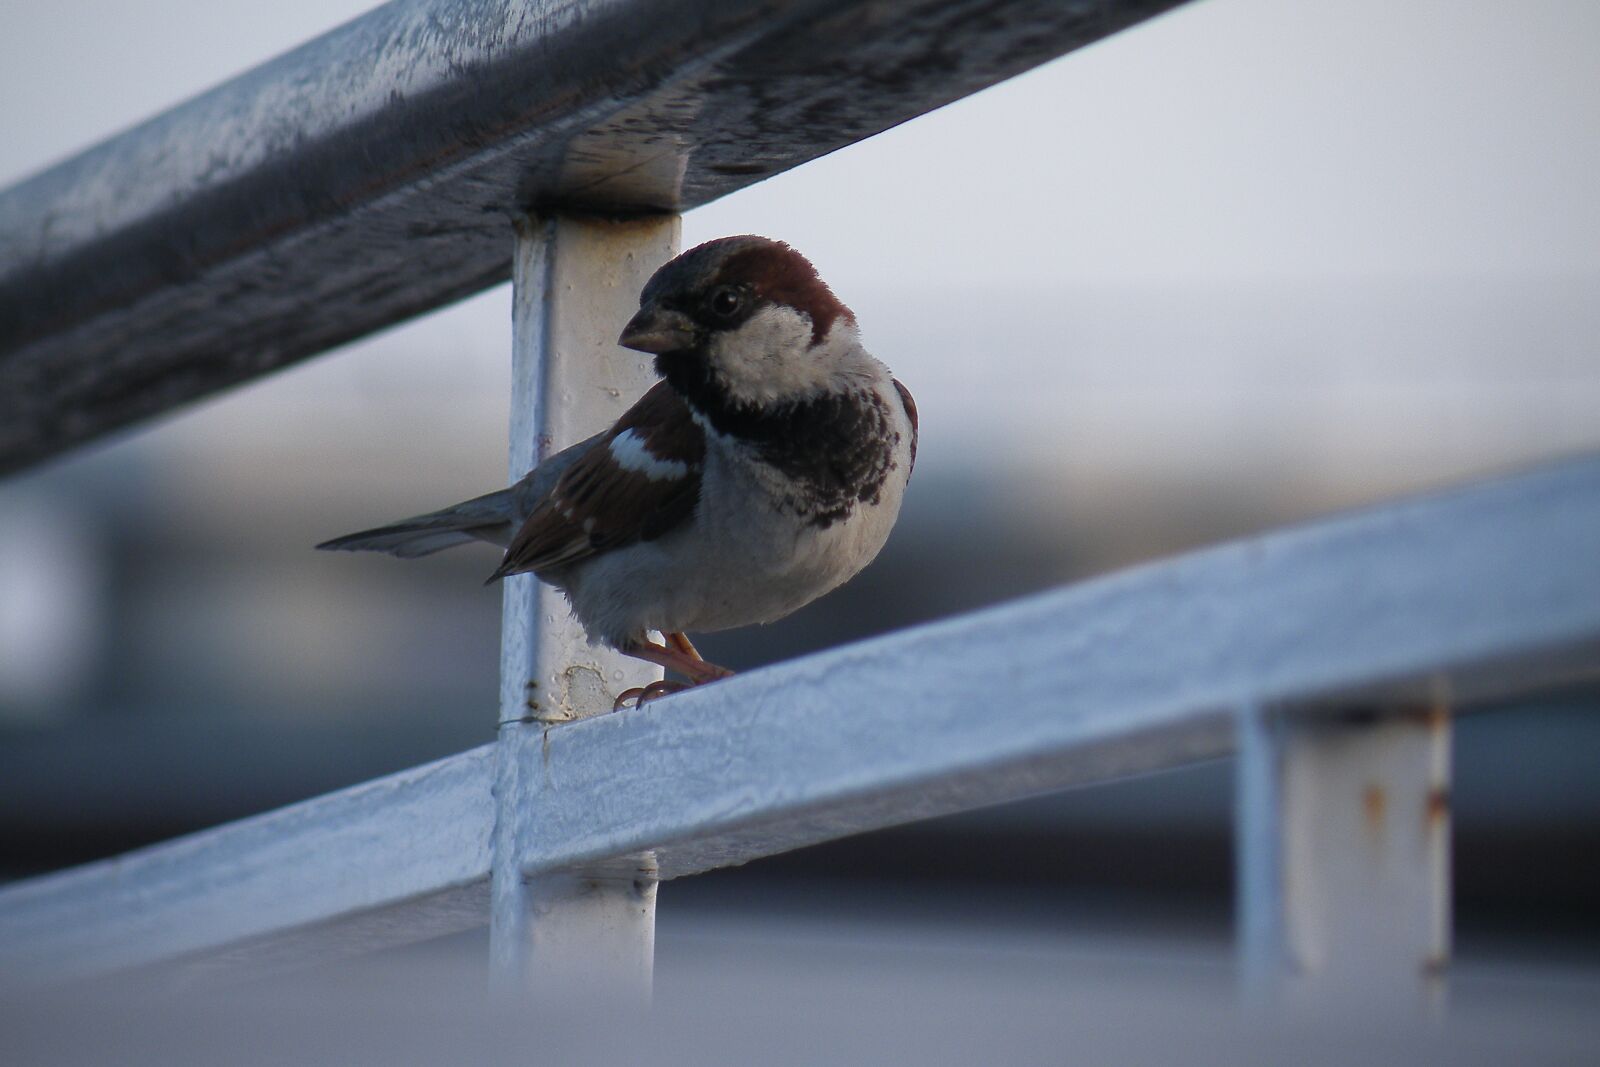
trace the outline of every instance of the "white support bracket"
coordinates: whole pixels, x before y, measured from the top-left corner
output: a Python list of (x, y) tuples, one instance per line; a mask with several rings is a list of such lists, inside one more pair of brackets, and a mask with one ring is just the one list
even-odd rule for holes
[(1239, 716), (1236, 798), (1239, 948), (1246, 995), (1257, 1004), (1341, 1004), (1372, 1015), (1413, 1016), (1441, 1005), (1450, 946), (1450, 710), (1438, 695), (1413, 705), (1358, 711), (1288, 711), (1248, 706)]
[[(651, 856), (596, 869), (525, 876), (526, 825), (540, 817), (533, 803), (547, 754), (546, 731), (560, 724), (610, 711), (618, 693), (661, 677), (659, 669), (589, 644), (559, 593), (526, 574), (505, 579), (492, 890), (491, 955), (496, 987), (504, 992), (536, 989), (541, 996), (573, 994), (598, 986), (647, 998), (653, 957), (656, 874)], [(656, 379), (648, 358), (616, 346), (617, 335), (637, 308), (639, 292), (656, 268), (677, 253), (681, 220), (675, 215), (623, 221), (563, 217), (517, 219), (513, 271), (513, 346), (510, 477), (514, 481), (559, 449), (600, 431), (626, 410)]]

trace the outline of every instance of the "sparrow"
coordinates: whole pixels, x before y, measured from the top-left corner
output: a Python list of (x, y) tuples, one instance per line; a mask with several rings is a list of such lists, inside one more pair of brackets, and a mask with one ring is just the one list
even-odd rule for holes
[[(378, 551), (409, 559), (475, 540), (503, 546), (506, 554), (488, 582), (525, 571), (561, 590), (591, 641), (679, 673), (695, 686), (733, 673), (700, 657), (687, 635), (764, 623), (782, 618), (849, 580), (876, 557), (896, 521), (916, 456), (918, 421), (912, 394), (861, 344), (855, 314), (839, 300), (806, 258), (783, 242), (749, 235), (716, 239), (685, 252), (656, 271), (641, 293), (639, 310), (621, 331), (619, 345), (653, 355), (659, 380), (609, 428), (546, 459), (514, 485), (441, 510), (324, 542), (317, 549)], [(662, 681), (621, 695), (617, 707), (687, 687), (680, 683)]]

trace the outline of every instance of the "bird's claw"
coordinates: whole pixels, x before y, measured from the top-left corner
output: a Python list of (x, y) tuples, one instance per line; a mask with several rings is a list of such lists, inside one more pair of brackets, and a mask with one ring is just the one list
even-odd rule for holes
[(632, 699), (634, 707), (641, 707), (649, 701), (693, 687), (691, 683), (676, 682), (663, 679), (652, 682), (644, 686), (627, 689), (617, 697), (614, 703), (613, 711), (621, 710), (628, 706), (628, 702)]

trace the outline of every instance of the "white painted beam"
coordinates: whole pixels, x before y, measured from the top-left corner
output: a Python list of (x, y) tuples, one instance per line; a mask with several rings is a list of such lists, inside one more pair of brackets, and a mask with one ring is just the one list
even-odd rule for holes
[(550, 732), (537, 752), (541, 767), (524, 830), (527, 871), (556, 870), (652, 848), (665, 880), (861, 831), (1233, 752), (1233, 708), (1249, 702), (1307, 710), (1409, 707), (1441, 681), (1462, 704), (1600, 671), (1600, 459), (1588, 459), (1222, 546), (701, 687), (648, 706)]
[[(537, 792), (546, 727), (608, 712), (622, 690), (661, 678), (661, 669), (590, 644), (559, 593), (527, 574), (505, 579), (502, 631), (501, 689), (491, 952), (497, 982), (504, 989), (596, 983), (603, 971), (634, 990), (647, 990), (653, 960), (655, 876), (653, 863), (643, 857), (623, 877), (558, 875), (529, 882), (522, 848), (539, 813), (530, 799)], [(681, 228), (678, 216), (656, 216), (623, 222), (562, 217), (518, 220), (513, 263), (513, 337), (510, 478), (514, 482), (545, 458), (611, 424), (657, 380), (649, 357), (618, 347), (615, 339), (638, 308), (640, 292), (654, 271), (677, 252)]]
[(0, 985), (69, 979), (164, 961), (189, 960), (194, 968), (300, 966), (483, 926), (488, 912), (494, 746), (486, 746), (368, 783), (111, 859), (19, 883), (0, 890)]
[[(823, 840), (1022, 796), (1228, 754), (1235, 748), (1235, 707), (1252, 704), (1313, 715), (1357, 707), (1400, 709), (1447, 684), (1456, 707), (1600, 672), (1600, 458), (1590, 458), (1255, 538), (775, 666), (613, 715), (546, 729), (520, 728), (493, 754), (486, 749), (122, 858), (0, 889), (0, 975), (33, 978), (292, 942), (314, 949), (355, 928), (365, 948), (486, 921), (494, 759), (517, 781), (502, 854), (526, 876), (606, 869), (653, 851), (663, 879), (747, 861)], [(385, 918), (424, 901), (465, 901), (474, 912), (417, 929)]]
[(1260, 1006), (1338, 1006), (1366, 1017), (1412, 1018), (1441, 1005), (1450, 950), (1450, 712), (1440, 699), (1431, 706), (1361, 709), (1310, 716), (1255, 710), (1241, 724), (1236, 810), (1240, 893), (1238, 900), (1241, 963), (1246, 992)]
[[(639, 306), (639, 293), (657, 268), (676, 254), (681, 224), (676, 215), (622, 222), (565, 218), (520, 220), (516, 227), (513, 286), (512, 394), (508, 479), (513, 483), (551, 455), (610, 426), (658, 379), (650, 356), (618, 347), (616, 340)], [(621, 690), (660, 678), (660, 669), (588, 643), (559, 592), (524, 573), (504, 579), (500, 717), (502, 725), (559, 723), (608, 711)]]

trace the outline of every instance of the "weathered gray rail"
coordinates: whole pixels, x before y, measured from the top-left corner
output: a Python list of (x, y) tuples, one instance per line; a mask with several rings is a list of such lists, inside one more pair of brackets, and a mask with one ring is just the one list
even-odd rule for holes
[(705, 0), (397, 0), (0, 194), (0, 473), (506, 280), (512, 263), (507, 220), (523, 212), (628, 215), (681, 212), (967, 95), (1176, 4), (1177, 0), (792, 0), (721, 4)]

